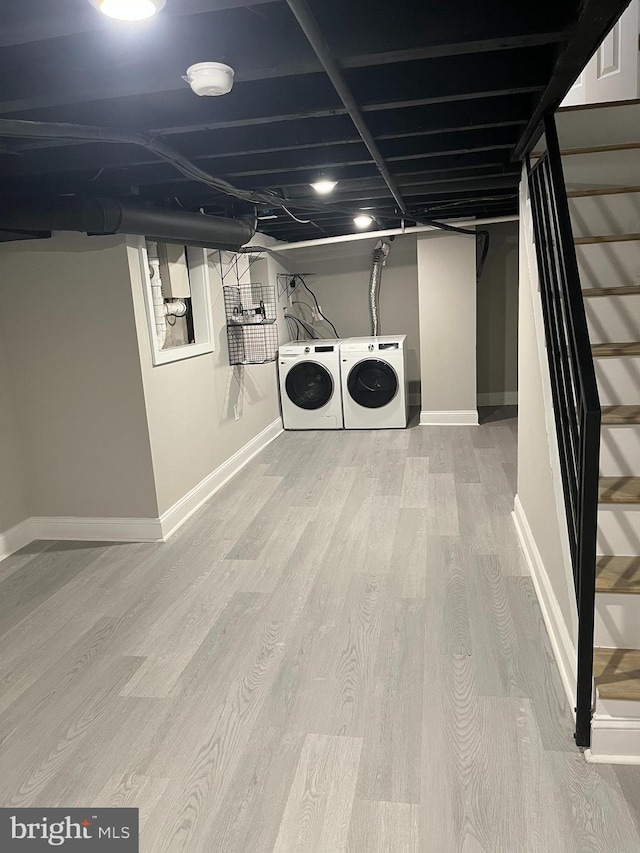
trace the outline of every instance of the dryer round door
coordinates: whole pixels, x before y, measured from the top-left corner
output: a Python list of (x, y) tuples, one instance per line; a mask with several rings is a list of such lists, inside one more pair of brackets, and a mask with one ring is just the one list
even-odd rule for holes
[(348, 392), (354, 401), (365, 408), (374, 409), (383, 407), (392, 401), (398, 392), (399, 384), (397, 373), (388, 362), (377, 359), (365, 359), (354, 366), (348, 374), (347, 384)]
[(305, 361), (297, 364), (288, 372), (285, 383), (286, 393), (291, 402), (300, 408), (307, 410), (317, 410), (326, 405), (333, 398), (334, 384), (331, 374), (323, 365), (310, 361)]

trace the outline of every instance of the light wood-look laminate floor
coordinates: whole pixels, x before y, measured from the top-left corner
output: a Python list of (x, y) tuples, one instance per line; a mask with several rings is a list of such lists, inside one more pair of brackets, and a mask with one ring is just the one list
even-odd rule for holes
[(573, 745), (571, 720), (533, 589), (511, 521), (516, 461), (516, 421), (498, 418), (478, 428), (414, 428), (407, 431), (288, 433), (278, 438), (165, 545), (37, 543), (0, 565), (0, 805), (137, 806), (141, 809), (142, 853), (524, 853), (629, 853), (640, 850), (640, 769), (588, 766)]

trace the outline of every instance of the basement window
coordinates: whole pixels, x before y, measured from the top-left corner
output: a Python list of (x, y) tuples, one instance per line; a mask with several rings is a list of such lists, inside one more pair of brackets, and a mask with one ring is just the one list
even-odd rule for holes
[(143, 238), (138, 245), (153, 364), (159, 365), (214, 352), (214, 345), (207, 251), (197, 247), (166, 244)]

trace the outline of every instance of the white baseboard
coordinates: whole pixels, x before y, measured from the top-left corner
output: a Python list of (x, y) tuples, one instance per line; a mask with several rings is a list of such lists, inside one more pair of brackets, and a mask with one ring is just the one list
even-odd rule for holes
[(15, 553), (38, 537), (34, 536), (32, 518), (28, 518), (4, 532), (0, 532), (0, 562)]
[(73, 517), (35, 517), (31, 519), (35, 540), (59, 540), (109, 542), (147, 542), (162, 541), (162, 529), (160, 519), (155, 518)]
[(166, 540), (192, 515), (227, 482), (263, 449), (283, 432), (282, 421), (278, 418), (225, 462), (205, 478), (161, 516), (159, 520), (162, 530), (162, 539)]
[(207, 500), (246, 465), (256, 455), (282, 432), (282, 422), (278, 418), (219, 467), (205, 478), (159, 518), (34, 517), (27, 519), (4, 533), (0, 533), (0, 561), (36, 540), (64, 540), (104, 542), (153, 542), (166, 540)]
[(585, 757), (588, 762), (593, 763), (640, 765), (640, 719), (622, 718), (616, 718), (596, 713), (592, 722), (591, 745), (590, 749), (585, 751)]
[(588, 763), (622, 765), (640, 765), (640, 756), (628, 755), (606, 755), (594, 754), (591, 749), (585, 749), (584, 754), (585, 759)]
[(572, 714), (575, 716), (577, 665), (577, 654), (575, 645), (560, 609), (556, 596), (544, 565), (524, 510), (518, 496), (516, 494), (512, 516), (529, 568), (538, 600), (552, 648)]
[(477, 402), (478, 406), (491, 406), (514, 405), (518, 404), (518, 391), (506, 391), (504, 392), (485, 392), (477, 394)]
[(478, 414), (476, 409), (472, 410), (436, 411), (421, 411), (419, 425), (469, 425), (474, 426), (478, 425)]

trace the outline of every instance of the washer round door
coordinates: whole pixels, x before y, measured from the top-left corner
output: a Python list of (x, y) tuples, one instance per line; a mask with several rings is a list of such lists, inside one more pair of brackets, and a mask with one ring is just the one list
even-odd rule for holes
[(331, 374), (323, 365), (310, 361), (304, 361), (294, 366), (287, 374), (285, 385), (287, 396), (298, 407), (307, 410), (316, 410), (322, 408), (331, 400), (334, 390), (334, 383)]
[(398, 376), (393, 368), (388, 362), (376, 359), (365, 359), (354, 366), (348, 374), (347, 385), (350, 396), (357, 403), (365, 408), (374, 409), (383, 407), (392, 401), (398, 392), (399, 386)]

